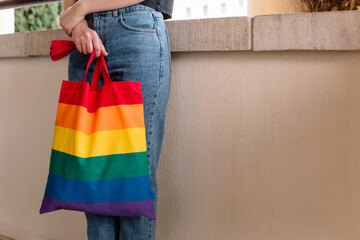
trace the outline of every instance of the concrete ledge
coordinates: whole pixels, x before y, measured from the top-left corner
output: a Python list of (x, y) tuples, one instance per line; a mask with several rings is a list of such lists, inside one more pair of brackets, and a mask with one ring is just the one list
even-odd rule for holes
[(49, 55), (50, 45), (52, 40), (57, 39), (65, 39), (72, 40), (60, 29), (58, 30), (50, 30), (27, 32), (21, 32), (10, 34), (0, 35), (0, 57), (25, 57), (34, 56)]
[(27, 55), (26, 46), (28, 34), (26, 33), (21, 33), (23, 32), (19, 33), (9, 34), (4, 35), (0, 35), (0, 57), (26, 57)]
[[(232, 17), (188, 20), (172, 21), (165, 21), (169, 32), (169, 37), (172, 52), (211, 51), (271, 51), (294, 50), (360, 50), (360, 10), (354, 11), (346, 11), (311, 13), (261, 15), (253, 17)], [(48, 55), (51, 41), (55, 39), (65, 39), (72, 40), (60, 29), (55, 30), (48, 30), (0, 35), (0, 57), (20, 57)]]
[(171, 48), (173, 52), (194, 51), (223, 51), (246, 50), (251, 50), (251, 17), (229, 17), (227, 18), (197, 19), (193, 20), (166, 21), (166, 24), (168, 29)]
[(28, 40), (26, 43), (26, 47), (28, 56), (47, 55), (49, 55), (51, 41), (57, 39), (72, 40), (72, 38), (68, 37), (63, 31), (62, 29), (58, 30), (46, 30), (42, 31), (28, 32)]
[(253, 51), (306, 50), (360, 50), (360, 11), (355, 11), (345, 11), (327, 12), (307, 13), (285, 14), (268, 15), (258, 16), (254, 17), (252, 26), (253, 34)]

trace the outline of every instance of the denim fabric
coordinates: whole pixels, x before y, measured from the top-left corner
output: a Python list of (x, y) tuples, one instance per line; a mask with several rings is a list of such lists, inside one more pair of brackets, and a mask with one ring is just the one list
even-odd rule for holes
[[(97, 32), (103, 43), (109, 55), (105, 57), (110, 76), (112, 81), (124, 81), (128, 80), (140, 82), (143, 96), (144, 114), (151, 187), (156, 196), (153, 201), (156, 216), (157, 210), (157, 197), (158, 187), (156, 173), (162, 145), (165, 123), (165, 113), (169, 95), (171, 68), (171, 59), (168, 34), (162, 14), (152, 8), (140, 4), (136, 4), (125, 8), (93, 13), (86, 15), (89, 27)], [(87, 234), (89, 240), (151, 240), (155, 239), (156, 221), (143, 216), (135, 217), (125, 217), (98, 215), (85, 212), (87, 223)], [(68, 72), (68, 80), (73, 81), (81, 81), (86, 69), (86, 64), (90, 55), (81, 53), (76, 50), (69, 55)], [(90, 83), (96, 60), (94, 60), (89, 69), (86, 81)], [(100, 87), (104, 84), (101, 74), (99, 82)]]

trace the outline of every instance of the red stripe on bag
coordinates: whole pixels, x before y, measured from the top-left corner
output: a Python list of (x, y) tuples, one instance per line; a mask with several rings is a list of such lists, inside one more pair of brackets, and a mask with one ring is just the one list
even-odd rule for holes
[(118, 105), (122, 104), (126, 105), (135, 104), (142, 104), (143, 102), (141, 91), (141, 86), (140, 82), (128, 81), (122, 81), (112, 82), (101, 87), (96, 91), (89, 91), (90, 87), (86, 81), (85, 85), (80, 82), (75, 82), (64, 80), (63, 82), (59, 100), (60, 103), (71, 104), (86, 107), (88, 110), (88, 112), (95, 112), (98, 108), (102, 107)]

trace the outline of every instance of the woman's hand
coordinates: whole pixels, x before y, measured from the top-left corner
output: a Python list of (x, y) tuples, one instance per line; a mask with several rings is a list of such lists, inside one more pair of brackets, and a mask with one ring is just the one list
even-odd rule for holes
[(83, 18), (80, 23), (73, 28), (71, 36), (75, 44), (78, 51), (83, 53), (86, 54), (90, 54), (95, 48), (95, 53), (96, 57), (100, 57), (100, 52), (102, 52), (104, 56), (108, 55), (102, 42), (97, 33), (92, 29), (88, 27), (87, 20)]

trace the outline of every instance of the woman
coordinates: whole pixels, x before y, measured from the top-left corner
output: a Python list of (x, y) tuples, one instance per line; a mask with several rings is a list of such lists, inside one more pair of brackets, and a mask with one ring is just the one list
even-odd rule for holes
[[(59, 20), (60, 25), (68, 36), (72, 37), (77, 49), (69, 55), (68, 72), (68, 80), (73, 81), (81, 81), (90, 53), (94, 50), (98, 58), (101, 51), (105, 58), (109, 72), (112, 81), (130, 80), (140, 82), (143, 98), (145, 125), (150, 174), (151, 189), (157, 195), (157, 181), (156, 174), (163, 138), (166, 108), (169, 95), (171, 66), (171, 61), (168, 35), (164, 20), (172, 17), (173, 0), (104, 0), (100, 1), (94, 0), (63, 0), (63, 12)], [(115, 239), (128, 240), (155, 240), (155, 233), (156, 221), (143, 216), (137, 217), (123, 217), (99, 215), (85, 212), (87, 223), (87, 235), (89, 240), (111, 240)], [(95, 60), (90, 67), (86, 82), (91, 82), (91, 74), (95, 66)], [(157, 210), (157, 196), (153, 201), (156, 216)], [(100, 75), (99, 86), (103, 85), (102, 75)]]

